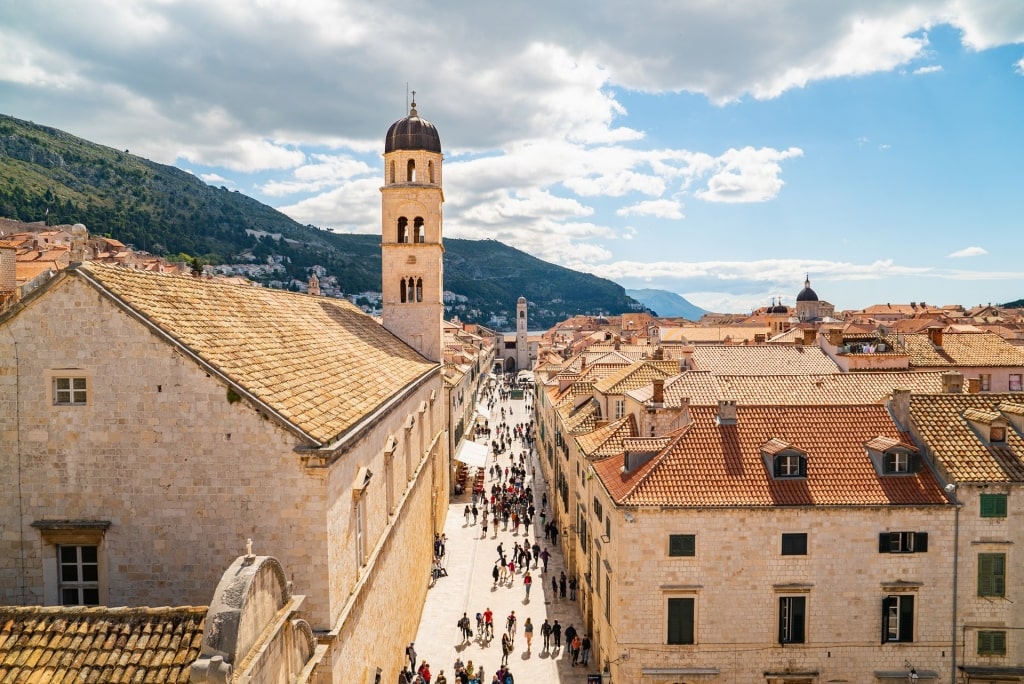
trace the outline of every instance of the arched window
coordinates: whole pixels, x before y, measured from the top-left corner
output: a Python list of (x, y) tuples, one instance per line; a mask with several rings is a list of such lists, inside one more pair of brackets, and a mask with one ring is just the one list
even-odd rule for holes
[(403, 216), (398, 218), (397, 237), (397, 243), (404, 243), (408, 242), (407, 228), (408, 222), (407, 218)]
[(400, 302), (405, 303), (407, 300), (407, 284), (405, 278), (402, 278), (400, 282)]
[(428, 180), (431, 184), (435, 183), (434, 176), (434, 166), (432, 161), (428, 161)]
[(415, 159), (409, 159), (407, 165), (407, 182), (415, 182), (416, 171), (415, 170)]
[(416, 302), (423, 302), (423, 288), (422, 279), (416, 279), (416, 287), (415, 291), (416, 293)]
[(526, 312), (524, 311), (520, 311), (519, 314), (519, 318), (524, 319), (526, 314)]
[(395, 183), (395, 162), (392, 160), (390, 163), (390, 183)]
[(424, 220), (421, 216), (414, 219), (413, 236), (412, 242), (416, 243), (424, 243)]

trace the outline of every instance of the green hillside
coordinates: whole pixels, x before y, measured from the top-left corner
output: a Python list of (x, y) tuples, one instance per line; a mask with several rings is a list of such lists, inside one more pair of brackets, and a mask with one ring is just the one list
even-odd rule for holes
[[(84, 223), (93, 234), (102, 234), (161, 256), (194, 255), (211, 264), (232, 263), (248, 254), (260, 260), (272, 255), (285, 256), (289, 276), (305, 281), (310, 266), (321, 265), (334, 275), (345, 292), (378, 291), (381, 277), (380, 238), (376, 235), (338, 234), (299, 224), (276, 210), (238, 192), (210, 186), (186, 171), (78, 138), (62, 131), (0, 114), (0, 217), (57, 224)], [(618, 313), (643, 307), (616, 283), (548, 263), (495, 241), (445, 239), (445, 289), (467, 297), (463, 320), (486, 323), (494, 314), (514, 320), (515, 300), (524, 295), (531, 304), (530, 328), (544, 328), (577, 313)], [(273, 234), (259, 237), (248, 231)]]

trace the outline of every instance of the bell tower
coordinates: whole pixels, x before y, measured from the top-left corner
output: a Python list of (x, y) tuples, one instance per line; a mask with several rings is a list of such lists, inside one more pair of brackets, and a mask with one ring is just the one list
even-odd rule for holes
[(522, 370), (530, 370), (530, 364), (528, 334), (527, 301), (525, 297), (521, 296), (517, 299), (516, 312), (516, 363), (517, 371)]
[(442, 358), (443, 272), (442, 215), (443, 193), (441, 181), (442, 159), (440, 140), (435, 127), (417, 114), (414, 91), (412, 105), (408, 116), (393, 123), (387, 134), (384, 153), (385, 183), (382, 189), (382, 318), (384, 327), (430, 360), (439, 362)]

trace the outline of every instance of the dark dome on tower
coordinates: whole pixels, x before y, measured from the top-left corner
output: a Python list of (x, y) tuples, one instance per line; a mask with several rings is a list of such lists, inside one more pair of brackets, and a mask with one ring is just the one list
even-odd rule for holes
[(409, 115), (393, 123), (387, 132), (385, 144), (385, 153), (401, 150), (423, 150), (438, 153), (442, 153), (439, 135), (434, 125), (418, 116), (415, 102), (413, 100)]
[(796, 302), (816, 302), (820, 300), (814, 290), (810, 286), (809, 277), (806, 277), (804, 285), (804, 289), (797, 295)]

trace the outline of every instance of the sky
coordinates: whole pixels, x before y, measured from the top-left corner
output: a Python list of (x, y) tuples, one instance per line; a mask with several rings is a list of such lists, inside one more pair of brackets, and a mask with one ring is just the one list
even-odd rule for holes
[(1024, 298), (1024, 3), (1019, 0), (730, 0), (513, 2), (385, 0), (152, 0), (0, 0), (0, 111), (188, 170), (212, 184), (249, 194), (301, 222), (340, 232), (380, 233), (383, 138), (390, 124), (406, 115), (413, 90), (419, 115), (437, 126), (444, 151), (444, 237), (497, 240), (552, 262), (612, 279), (626, 287), (670, 290), (711, 311), (745, 312), (779, 299), (791, 307), (805, 280), (840, 311), (883, 302), (978, 305)]

